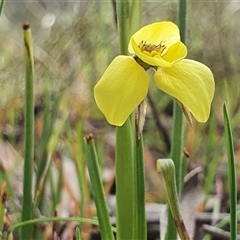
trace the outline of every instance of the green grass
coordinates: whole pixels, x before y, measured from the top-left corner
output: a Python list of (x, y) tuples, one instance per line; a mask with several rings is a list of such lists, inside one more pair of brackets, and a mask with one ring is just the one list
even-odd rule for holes
[[(30, 90), (24, 81), (25, 66), (23, 53), (21, 25), (15, 23), (10, 11), (11, 5), (5, 4), (0, 19), (0, 53), (0, 113), (1, 139), (9, 143), (15, 156), (6, 160), (13, 165), (3, 165), (1, 156), (0, 186), (7, 182), (7, 200), (13, 202), (13, 206), (8, 213), (13, 220), (7, 228), (19, 237), (21, 221), (33, 218), (36, 223), (40, 217), (48, 217), (50, 222), (63, 215), (92, 219), (97, 216), (96, 209), (90, 189), (89, 179), (86, 173), (86, 153), (83, 146), (84, 134), (93, 133), (96, 140), (97, 152), (103, 152), (101, 156), (103, 170), (114, 172), (114, 157), (115, 151), (112, 145), (113, 128), (109, 126), (97, 108), (93, 99), (92, 88), (109, 63), (120, 51), (117, 28), (111, 2), (91, 1), (82, 3), (85, 10), (76, 14), (69, 10), (61, 9), (49, 36), (45, 41), (41, 41), (42, 29), (38, 27), (42, 19), (28, 11), (28, 3), (23, 4), (27, 16), (31, 16), (30, 21), (32, 28), (34, 47), (35, 80), (31, 95), (24, 94)], [(215, 76), (216, 90), (209, 121), (205, 124), (193, 123), (192, 130), (184, 117), (182, 121), (184, 138), (179, 134), (178, 138), (183, 140), (182, 145), (189, 154), (188, 163), (189, 170), (198, 165), (203, 166), (203, 188), (206, 199), (216, 191), (214, 183), (216, 175), (225, 183), (225, 175), (234, 176), (228, 173), (222, 107), (223, 102), (227, 103), (232, 132), (237, 177), (239, 171), (239, 153), (238, 149), (240, 133), (239, 120), (240, 114), (239, 101), (240, 91), (238, 63), (239, 54), (238, 43), (239, 29), (235, 22), (238, 13), (229, 11), (224, 2), (192, 2), (187, 2), (188, 14), (186, 25), (186, 42), (189, 51), (187, 57), (203, 62), (211, 68)], [(170, 156), (169, 147), (157, 125), (149, 105), (144, 131), (144, 143), (145, 171), (147, 176), (146, 189), (146, 197), (147, 201), (166, 203), (166, 196), (163, 191), (163, 184), (156, 175), (155, 160)], [(177, 2), (142, 2), (142, 24), (165, 20), (177, 21)], [(172, 134), (172, 99), (151, 85), (149, 90), (154, 102), (159, 120), (171, 140)], [(62, 227), (69, 227), (71, 233), (75, 234), (75, 230), (63, 220), (49, 224), (27, 225), (22, 230), (27, 234), (33, 231), (34, 236), (43, 236), (50, 229), (60, 235)], [(76, 224), (78, 240), (89, 237), (92, 228), (90, 223), (82, 221)], [(13, 179), (17, 177), (24, 178), (24, 201), (17, 190), (21, 189)], [(29, 139), (23, 135), (24, 123), (28, 118), (35, 122), (25, 123), (27, 125), (33, 127), (29, 134)], [(104, 178), (103, 190), (107, 197), (112, 179)], [(66, 171), (65, 158), (69, 158), (73, 166), (71, 178)], [(32, 116), (24, 116), (24, 101), (30, 105), (26, 113)], [(28, 81), (33, 79), (28, 59)], [(9, 27), (5, 21), (5, 14), (13, 25)], [(234, 192), (226, 185), (225, 194)], [(34, 105), (39, 108), (39, 114), (34, 114)], [(235, 189), (239, 190), (239, 178), (237, 178)], [(1, 227), (3, 221), (1, 204)], [(0, 1), (0, 12), (3, 5), (3, 1)], [(27, 162), (22, 167), (23, 157)], [(23, 217), (20, 215), (23, 208)], [(178, 155), (183, 155), (181, 150)]]

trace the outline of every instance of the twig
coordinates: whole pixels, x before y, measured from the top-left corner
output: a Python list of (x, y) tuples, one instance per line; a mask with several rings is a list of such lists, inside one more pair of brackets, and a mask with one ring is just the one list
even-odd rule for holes
[[(217, 228), (216, 227), (204, 224), (203, 227), (204, 231), (207, 233), (211, 234), (213, 236), (218, 238), (219, 240), (221, 239), (225, 240), (224, 239), (228, 240), (231, 239), (230, 236), (230, 232), (228, 232), (224, 230)], [(238, 234), (237, 239), (240, 240), (240, 235), (239, 236)]]

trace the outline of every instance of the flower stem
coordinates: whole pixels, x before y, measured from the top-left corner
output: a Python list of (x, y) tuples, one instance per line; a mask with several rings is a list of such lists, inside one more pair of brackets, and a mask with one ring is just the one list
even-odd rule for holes
[(134, 186), (135, 182), (134, 173), (134, 137), (133, 137), (131, 120), (129, 117), (122, 127), (117, 127), (116, 151), (116, 196), (117, 210), (116, 214), (117, 218), (117, 239), (133, 239), (133, 232), (134, 210)]
[(136, 183), (135, 184), (135, 222), (134, 228), (135, 230), (133, 239), (146, 239), (147, 237), (146, 221), (145, 210), (145, 173), (144, 169), (143, 142), (143, 138), (141, 134), (140, 139), (137, 140), (136, 149), (135, 170)]
[(187, 1), (185, 0), (179, 0), (179, 4), (178, 19), (179, 26), (180, 32), (180, 33), (181, 40), (184, 44), (186, 40), (186, 17), (187, 5)]
[[(182, 123), (183, 119), (182, 112), (179, 106), (178, 105), (176, 100), (174, 101), (173, 122), (173, 131), (172, 138), (171, 153), (171, 157), (174, 163), (177, 170), (175, 173), (176, 179), (176, 189), (178, 194), (180, 193), (183, 179), (182, 159), (183, 161), (182, 154)], [(185, 42), (186, 22), (186, 0), (179, 0), (178, 20), (179, 24), (181, 40), (183, 42)], [(168, 222), (167, 229), (165, 237), (165, 239), (177, 239), (177, 234), (172, 216), (170, 211), (168, 211)]]
[[(175, 166), (177, 170), (175, 173), (176, 175), (177, 189), (177, 193), (180, 194), (183, 179), (182, 172), (182, 120), (183, 122), (182, 112), (176, 101), (174, 101), (173, 112), (173, 128), (171, 152), (171, 158), (173, 159)], [(186, 30), (186, 13), (187, 5), (186, 0), (179, 0), (179, 6), (178, 17), (180, 33), (181, 38), (182, 42), (185, 42)], [(167, 230), (166, 232), (165, 239), (176, 239), (177, 237), (177, 233), (174, 226), (174, 222), (170, 211), (168, 211), (168, 221)]]
[[(24, 120), (25, 122), (24, 127), (25, 125), (24, 134), (24, 166), (23, 189), (23, 193), (22, 216), (22, 221), (25, 221), (31, 219), (33, 215), (32, 190), (32, 185), (33, 163), (34, 139), (34, 93), (33, 88), (34, 84), (34, 63), (33, 58), (32, 39), (31, 32), (29, 24), (23, 24), (23, 30), (24, 42), (26, 75), (25, 82), (25, 116)], [(21, 239), (31, 239), (32, 229), (32, 225), (22, 227), (21, 235)]]
[(129, 18), (130, 4), (129, 0), (117, 0), (117, 17), (118, 29), (120, 41), (120, 50), (121, 54), (128, 55), (128, 47), (129, 35)]
[(130, 15), (129, 19), (129, 23), (130, 31), (129, 29), (130, 34), (132, 34), (136, 32), (141, 26), (142, 18), (142, 0), (133, 0), (132, 2), (131, 0)]
[[(117, 219), (117, 239), (146, 239), (145, 201), (145, 186), (143, 152), (143, 146), (142, 139), (136, 140), (135, 115), (134, 112), (121, 127), (117, 127), (116, 154), (116, 183), (117, 213), (116, 211)], [(120, 48), (121, 54), (128, 55), (128, 44), (130, 37), (135, 31), (139, 29), (141, 24), (142, 2), (141, 0), (117, 0), (117, 18), (120, 43)]]
[(183, 176), (182, 175), (182, 133), (182, 127), (183, 117), (181, 109), (176, 101), (174, 101), (173, 123), (172, 143), (171, 150), (171, 157), (173, 160), (175, 167), (178, 170), (175, 172), (176, 180), (176, 186), (178, 195), (179, 195), (181, 188)]

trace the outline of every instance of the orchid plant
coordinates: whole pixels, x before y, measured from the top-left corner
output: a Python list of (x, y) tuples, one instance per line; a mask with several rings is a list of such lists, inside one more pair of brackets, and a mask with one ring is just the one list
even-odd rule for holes
[[(128, 46), (128, 50), (131, 56), (121, 55), (114, 58), (94, 88), (94, 95), (97, 106), (102, 112), (110, 124), (117, 126), (116, 155), (116, 185), (121, 187), (117, 190), (117, 211), (118, 239), (137, 239), (140, 237), (146, 240), (146, 226), (144, 212), (144, 173), (143, 146), (139, 147), (139, 141), (141, 138), (141, 131), (144, 123), (145, 113), (145, 98), (147, 97), (150, 81), (147, 70), (152, 69), (155, 71), (154, 76), (154, 83), (158, 88), (176, 99), (188, 120), (192, 124), (192, 114), (198, 122), (205, 122), (209, 119), (211, 104), (213, 98), (215, 87), (213, 75), (210, 69), (202, 63), (185, 58), (187, 54), (187, 49), (183, 42), (181, 42), (179, 28), (174, 23), (167, 21), (150, 24), (144, 27), (139, 30), (131, 36)], [(181, 218), (176, 218), (176, 214), (180, 214), (179, 211), (172, 211), (172, 209), (178, 209), (177, 204), (177, 190), (179, 190), (166, 185), (166, 188), (175, 196), (175, 200), (169, 199), (170, 208), (175, 220), (174, 221), (169, 218), (169, 226), (165, 237), (169, 237), (169, 232), (172, 232), (171, 237), (176, 238), (175, 231), (170, 225), (174, 222), (180, 236), (187, 236), (188, 240), (188, 235), (183, 227), (179, 228)], [(136, 108), (138, 108), (135, 129), (128, 120)], [(132, 203), (135, 198), (137, 202), (135, 207), (133, 204), (126, 213), (122, 213), (126, 204)], [(177, 162), (181, 157), (179, 153), (181, 145), (179, 142), (177, 150), (177, 157), (172, 153), (174, 161)], [(137, 143), (132, 138), (131, 131), (137, 131)], [(131, 219), (132, 223), (126, 227), (126, 218)], [(125, 192), (128, 192), (129, 197), (127, 201), (123, 196)], [(133, 218), (134, 213), (141, 211), (143, 207), (142, 212)], [(125, 181), (121, 181), (124, 174)], [(181, 182), (181, 178), (178, 178), (179, 184)]]
[[(23, 24), (23, 30), (26, 74), (25, 81), (25, 110), (24, 125), (25, 129), (24, 146), (24, 154), (22, 220), (7, 228), (7, 234), (6, 239), (12, 239), (12, 232), (20, 228), (21, 239), (30, 239), (46, 235), (32, 225), (43, 221), (47, 228), (53, 223), (61, 221), (96, 224), (100, 226), (101, 238), (110, 240), (119, 239), (147, 239), (147, 229), (145, 211), (144, 151), (142, 134), (138, 132), (137, 139), (135, 122), (131, 115), (137, 107), (142, 106), (147, 95), (150, 81), (147, 72), (150, 68), (154, 70), (154, 83), (161, 90), (175, 98), (190, 123), (192, 114), (198, 122), (204, 122), (208, 120), (215, 87), (214, 79), (211, 70), (203, 64), (193, 60), (185, 59), (188, 50), (180, 38), (179, 28), (174, 23), (165, 21), (151, 24), (140, 29), (130, 37), (128, 48), (129, 52), (133, 56), (120, 55), (115, 58), (106, 70), (94, 89), (94, 94), (97, 105), (104, 115), (109, 123), (116, 126), (116, 206), (116, 228), (111, 226), (97, 155), (92, 134), (83, 136), (82, 131), (77, 129), (79, 135), (77, 153), (81, 152), (79, 159), (85, 159), (86, 155), (92, 194), (96, 205), (98, 220), (85, 218), (81, 215), (74, 217), (42, 217), (35, 218), (35, 208), (40, 213), (38, 197), (42, 198), (43, 191), (36, 185), (35, 197), (32, 196), (34, 141), (34, 64), (30, 24)], [(190, 239), (179, 210), (178, 197), (182, 179), (181, 156), (182, 147), (181, 143), (182, 117), (181, 111), (174, 103), (173, 124), (173, 135), (171, 149), (171, 159), (157, 159), (157, 170), (162, 173), (166, 188), (168, 201), (173, 219), (168, 216), (168, 224), (165, 239), (177, 239), (177, 235), (172, 227), (174, 223), (179, 236), (183, 240)], [(234, 154), (234, 147), (230, 120), (225, 103), (223, 109), (225, 134), (229, 169), (230, 203), (230, 217), (221, 221), (214, 227), (223, 227), (227, 222), (230, 226), (231, 239), (237, 239), (238, 219), (240, 212), (237, 208), (237, 183)], [(141, 15), (141, 0), (116, 0), (120, 44), (125, 50), (130, 33), (140, 23)], [(4, 181), (0, 188), (1, 195), (0, 208), (0, 239), (4, 238), (6, 209), (7, 192), (7, 185), (10, 181)], [(180, 29), (185, 35), (186, 7), (186, 0), (179, 0)], [(46, 175), (41, 172), (48, 172), (50, 162), (45, 168), (46, 162), (44, 157), (37, 167), (36, 179), (45, 180)], [(58, 134), (52, 134), (52, 125), (46, 129), (47, 142), (57, 142)], [(76, 160), (80, 183), (84, 175), (80, 170), (83, 162)], [(76, 226), (76, 240), (82, 239), (80, 226)], [(49, 145), (47, 150), (50, 161), (55, 146)], [(84, 191), (80, 192), (83, 197), (81, 203), (84, 209)], [(0, 17), (4, 1), (0, 0)], [(65, 125), (66, 117), (58, 130)], [(58, 195), (58, 191), (52, 195)], [(208, 235), (203, 239), (209, 239)]]
[(173, 23), (165, 21), (151, 24), (144, 27), (131, 36), (128, 49), (132, 56), (128, 56), (120, 55), (115, 58), (108, 67), (94, 89), (94, 94), (97, 105), (104, 115), (109, 123), (116, 126), (122, 126), (128, 117), (147, 96), (149, 85), (149, 78), (146, 71), (150, 68), (155, 69), (154, 82), (157, 87), (168, 94), (174, 97), (180, 104), (187, 118), (191, 121), (191, 117), (190, 113), (195, 117), (198, 122), (206, 122), (209, 117), (211, 103), (213, 98), (215, 85), (213, 76), (211, 70), (206, 66), (199, 62), (185, 58), (187, 54), (187, 48), (180, 40), (179, 28)]

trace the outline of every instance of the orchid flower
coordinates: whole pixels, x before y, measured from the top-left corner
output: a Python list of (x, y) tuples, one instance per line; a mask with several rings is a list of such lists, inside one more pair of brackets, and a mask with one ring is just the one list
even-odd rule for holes
[(180, 40), (179, 28), (173, 22), (158, 22), (146, 26), (137, 31), (130, 39), (128, 49), (132, 56), (119, 55), (110, 64), (94, 88), (94, 95), (97, 105), (104, 115), (109, 123), (116, 126), (120, 126), (124, 124), (129, 115), (136, 109), (147, 96), (149, 85), (149, 77), (146, 71), (150, 68), (154, 68), (154, 83), (159, 89), (175, 98), (185, 110), (192, 114), (198, 122), (206, 122), (210, 114), (210, 109), (215, 87), (213, 75), (210, 69), (202, 63), (193, 60), (185, 59), (187, 52), (187, 48)]

